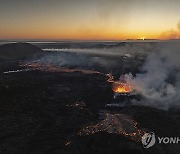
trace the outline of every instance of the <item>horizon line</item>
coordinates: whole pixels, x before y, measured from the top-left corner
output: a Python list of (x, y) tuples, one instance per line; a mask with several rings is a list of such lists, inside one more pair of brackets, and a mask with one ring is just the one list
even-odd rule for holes
[(43, 41), (41, 42), (46, 41), (50, 42), (52, 41), (56, 42), (61, 41), (82, 41), (86, 42), (93, 41), (98, 41), (96, 42), (101, 41), (169, 41), (176, 40), (180, 40), (180, 38), (168, 39), (160, 39), (148, 38), (144, 38), (130, 39), (132, 38), (126, 39), (101, 39), (103, 40), (99, 39), (40, 39), (42, 38), (34, 39), (36, 38), (30, 39), (26, 38), (18, 39), (14, 38), (16, 39), (11, 39), (12, 38), (8, 39), (0, 39), (0, 42), (11, 42), (16, 41), (14, 42), (19, 41), (31, 41), (29, 42), (33, 41), (31, 42)]

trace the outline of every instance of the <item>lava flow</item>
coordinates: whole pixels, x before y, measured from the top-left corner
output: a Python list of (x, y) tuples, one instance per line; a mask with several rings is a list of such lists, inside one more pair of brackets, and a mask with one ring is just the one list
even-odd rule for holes
[(31, 61), (33, 62), (21, 62), (20, 65), (22, 67), (28, 68), (30, 70), (36, 70), (50, 72), (67, 72), (65, 73), (80, 72), (86, 74), (103, 74), (99, 72), (98, 71), (90, 70), (89, 70), (74, 68), (74, 69), (66, 67), (62, 67), (58, 65), (49, 64), (41, 62), (38, 62), (34, 61), (36, 62)]
[[(42, 62), (34, 61), (36, 62), (30, 61), (32, 62), (21, 62), (20, 65), (22, 67), (27, 68), (23, 70), (35, 70), (51, 72), (80, 72), (86, 74), (99, 74), (106, 75), (98, 71), (90, 70), (80, 69), (76, 68), (72, 69), (72, 68), (63, 67), (51, 64), (47, 64)], [(116, 81), (114, 80), (114, 76), (111, 75), (113, 74), (106, 74), (107, 78), (108, 76), (108, 82), (112, 83), (112, 90), (117, 93), (131, 93), (133, 90), (132, 86), (126, 83), (126, 81), (121, 79), (122, 80)], [(4, 73), (6, 73), (5, 71)], [(9, 73), (8, 71), (7, 73)]]
[(112, 85), (112, 90), (117, 93), (129, 93), (133, 91), (133, 90), (132, 86), (125, 83), (119, 82), (114, 82)]
[(123, 76), (119, 78), (121, 79), (119, 81), (115, 81), (114, 78), (115, 77), (111, 75), (113, 74), (107, 74), (106, 77), (107, 75), (108, 79), (107, 81), (111, 83), (112, 83), (112, 90), (116, 93), (129, 93), (133, 92), (133, 88), (132, 85), (128, 84), (124, 78), (123, 80)]
[(95, 123), (91, 124), (90, 125), (83, 128), (79, 131), (79, 135), (81, 136), (90, 135), (100, 132), (103, 132), (117, 134), (122, 135), (133, 140), (137, 142), (140, 142), (142, 138), (142, 137), (145, 133), (145, 131), (138, 129), (137, 124), (137, 122), (133, 120), (130, 116), (123, 114), (116, 114), (105, 112), (103, 116), (104, 116), (103, 120), (100, 121)]

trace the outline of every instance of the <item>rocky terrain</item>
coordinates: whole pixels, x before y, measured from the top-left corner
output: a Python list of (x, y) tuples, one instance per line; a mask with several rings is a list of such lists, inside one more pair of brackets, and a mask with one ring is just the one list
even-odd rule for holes
[[(92, 154), (96, 153), (101, 154), (135, 153), (139, 154), (142, 153), (153, 154), (157, 153), (162, 154), (167, 153), (180, 154), (180, 144), (156, 144), (152, 147), (148, 149), (144, 149), (140, 140), (136, 140), (136, 137), (125, 135), (126, 132), (133, 132), (134, 126), (136, 131), (154, 132), (158, 136), (180, 136), (180, 110), (176, 109), (172, 109), (164, 111), (148, 107), (130, 105), (112, 108), (110, 107), (104, 107), (108, 104), (114, 102), (114, 94), (112, 90), (111, 83), (107, 82), (108, 77), (103, 73), (85, 73), (79, 70), (73, 71), (57, 71), (54, 67), (52, 72), (48, 65), (47, 69), (35, 68), (29, 65), (22, 65), (22, 63), (28, 63), (29, 59), (20, 59), (11, 61), (1, 61), (0, 66), (0, 153), (30, 153), (37, 154), (46, 153), (69, 154), (73, 153), (78, 154)], [(129, 97), (129, 95), (117, 98), (119, 101), (128, 100), (123, 97)], [(109, 113), (108, 119), (102, 116), (102, 113)], [(83, 128), (87, 128), (83, 135), (80, 134)], [(119, 127), (124, 133), (118, 132)], [(115, 119), (116, 123), (112, 122), (115, 114)], [(110, 123), (112, 128), (107, 128)], [(100, 72), (100, 66), (96, 69)], [(92, 130), (88, 129), (91, 125)], [(75, 66), (70, 66), (71, 69)], [(99, 124), (103, 125), (101, 128)], [(130, 69), (128, 66), (126, 69)]]
[(11, 60), (21, 58), (32, 56), (36, 54), (38, 54), (42, 53), (42, 50), (39, 48), (31, 44), (27, 43), (10, 43), (6, 44), (0, 45), (0, 59), (3, 60)]

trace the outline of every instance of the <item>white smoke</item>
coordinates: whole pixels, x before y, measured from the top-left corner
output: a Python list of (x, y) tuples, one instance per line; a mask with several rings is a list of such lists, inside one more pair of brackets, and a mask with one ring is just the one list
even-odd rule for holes
[(141, 73), (139, 73), (134, 76), (130, 73), (125, 75), (125, 80), (134, 87), (136, 91), (140, 93), (144, 98), (142, 101), (135, 102), (136, 105), (142, 105), (155, 107), (161, 109), (167, 110), (171, 107), (180, 107), (180, 98), (179, 94), (180, 90), (180, 73), (179, 71), (180, 65), (179, 61), (180, 57), (180, 47), (179, 43), (174, 43), (170, 42), (172, 43), (160, 44), (159, 45), (159, 50), (161, 51), (153, 52), (149, 53), (144, 64), (141, 69)]
[(134, 43), (129, 42), (131, 43), (125, 43), (125, 44), (121, 46), (117, 46), (110, 48), (87, 48), (83, 49), (79, 48), (46, 48), (42, 50), (47, 51), (55, 51), (60, 53), (61, 52), (70, 53), (85, 54), (91, 55), (114, 56), (123, 56), (124, 54), (128, 54), (133, 55), (139, 53), (144, 53), (151, 50), (156, 47), (156, 43), (154, 44), (147, 42), (137, 42), (139, 43), (133, 42)]
[[(47, 48), (42, 50), (47, 51), (48, 51), (43, 58), (42, 56), (41, 60), (42, 62), (56, 64), (62, 66), (73, 66), (78, 67), (87, 66), (92, 68), (95, 67), (99, 66), (104, 68), (108, 68), (112, 67), (119, 66), (119, 63), (122, 59), (122, 57), (125, 58), (133, 59), (137, 54), (143, 54), (150, 51), (154, 48), (156, 48), (156, 44), (146, 42), (146, 43), (141, 42), (135, 43), (137, 42), (129, 43), (128, 42), (122, 45), (109, 48), (89, 48), (85, 49), (77, 48), (78, 49), (68, 48), (65, 49), (61, 48)], [(119, 58), (118, 60), (116, 59)]]

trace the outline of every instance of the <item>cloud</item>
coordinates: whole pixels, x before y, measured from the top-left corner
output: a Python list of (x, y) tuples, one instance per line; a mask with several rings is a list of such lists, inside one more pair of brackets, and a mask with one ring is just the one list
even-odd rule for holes
[(177, 25), (176, 29), (172, 29), (162, 32), (159, 37), (161, 38), (172, 39), (180, 39), (180, 20)]
[(140, 93), (143, 97), (143, 99), (134, 103), (136, 105), (150, 106), (153, 107), (160, 109), (167, 110), (170, 108), (175, 108), (180, 107), (180, 95), (179, 97), (180, 89), (180, 65), (179, 61), (180, 57), (180, 47), (179, 42), (168, 42), (166, 43), (160, 43), (159, 45), (159, 49), (158, 51), (154, 51), (149, 53), (144, 64), (141, 69), (141, 73), (138, 73), (133, 77), (131, 73), (125, 75), (126, 77), (127, 82), (133, 85), (134, 85), (136, 91)]

